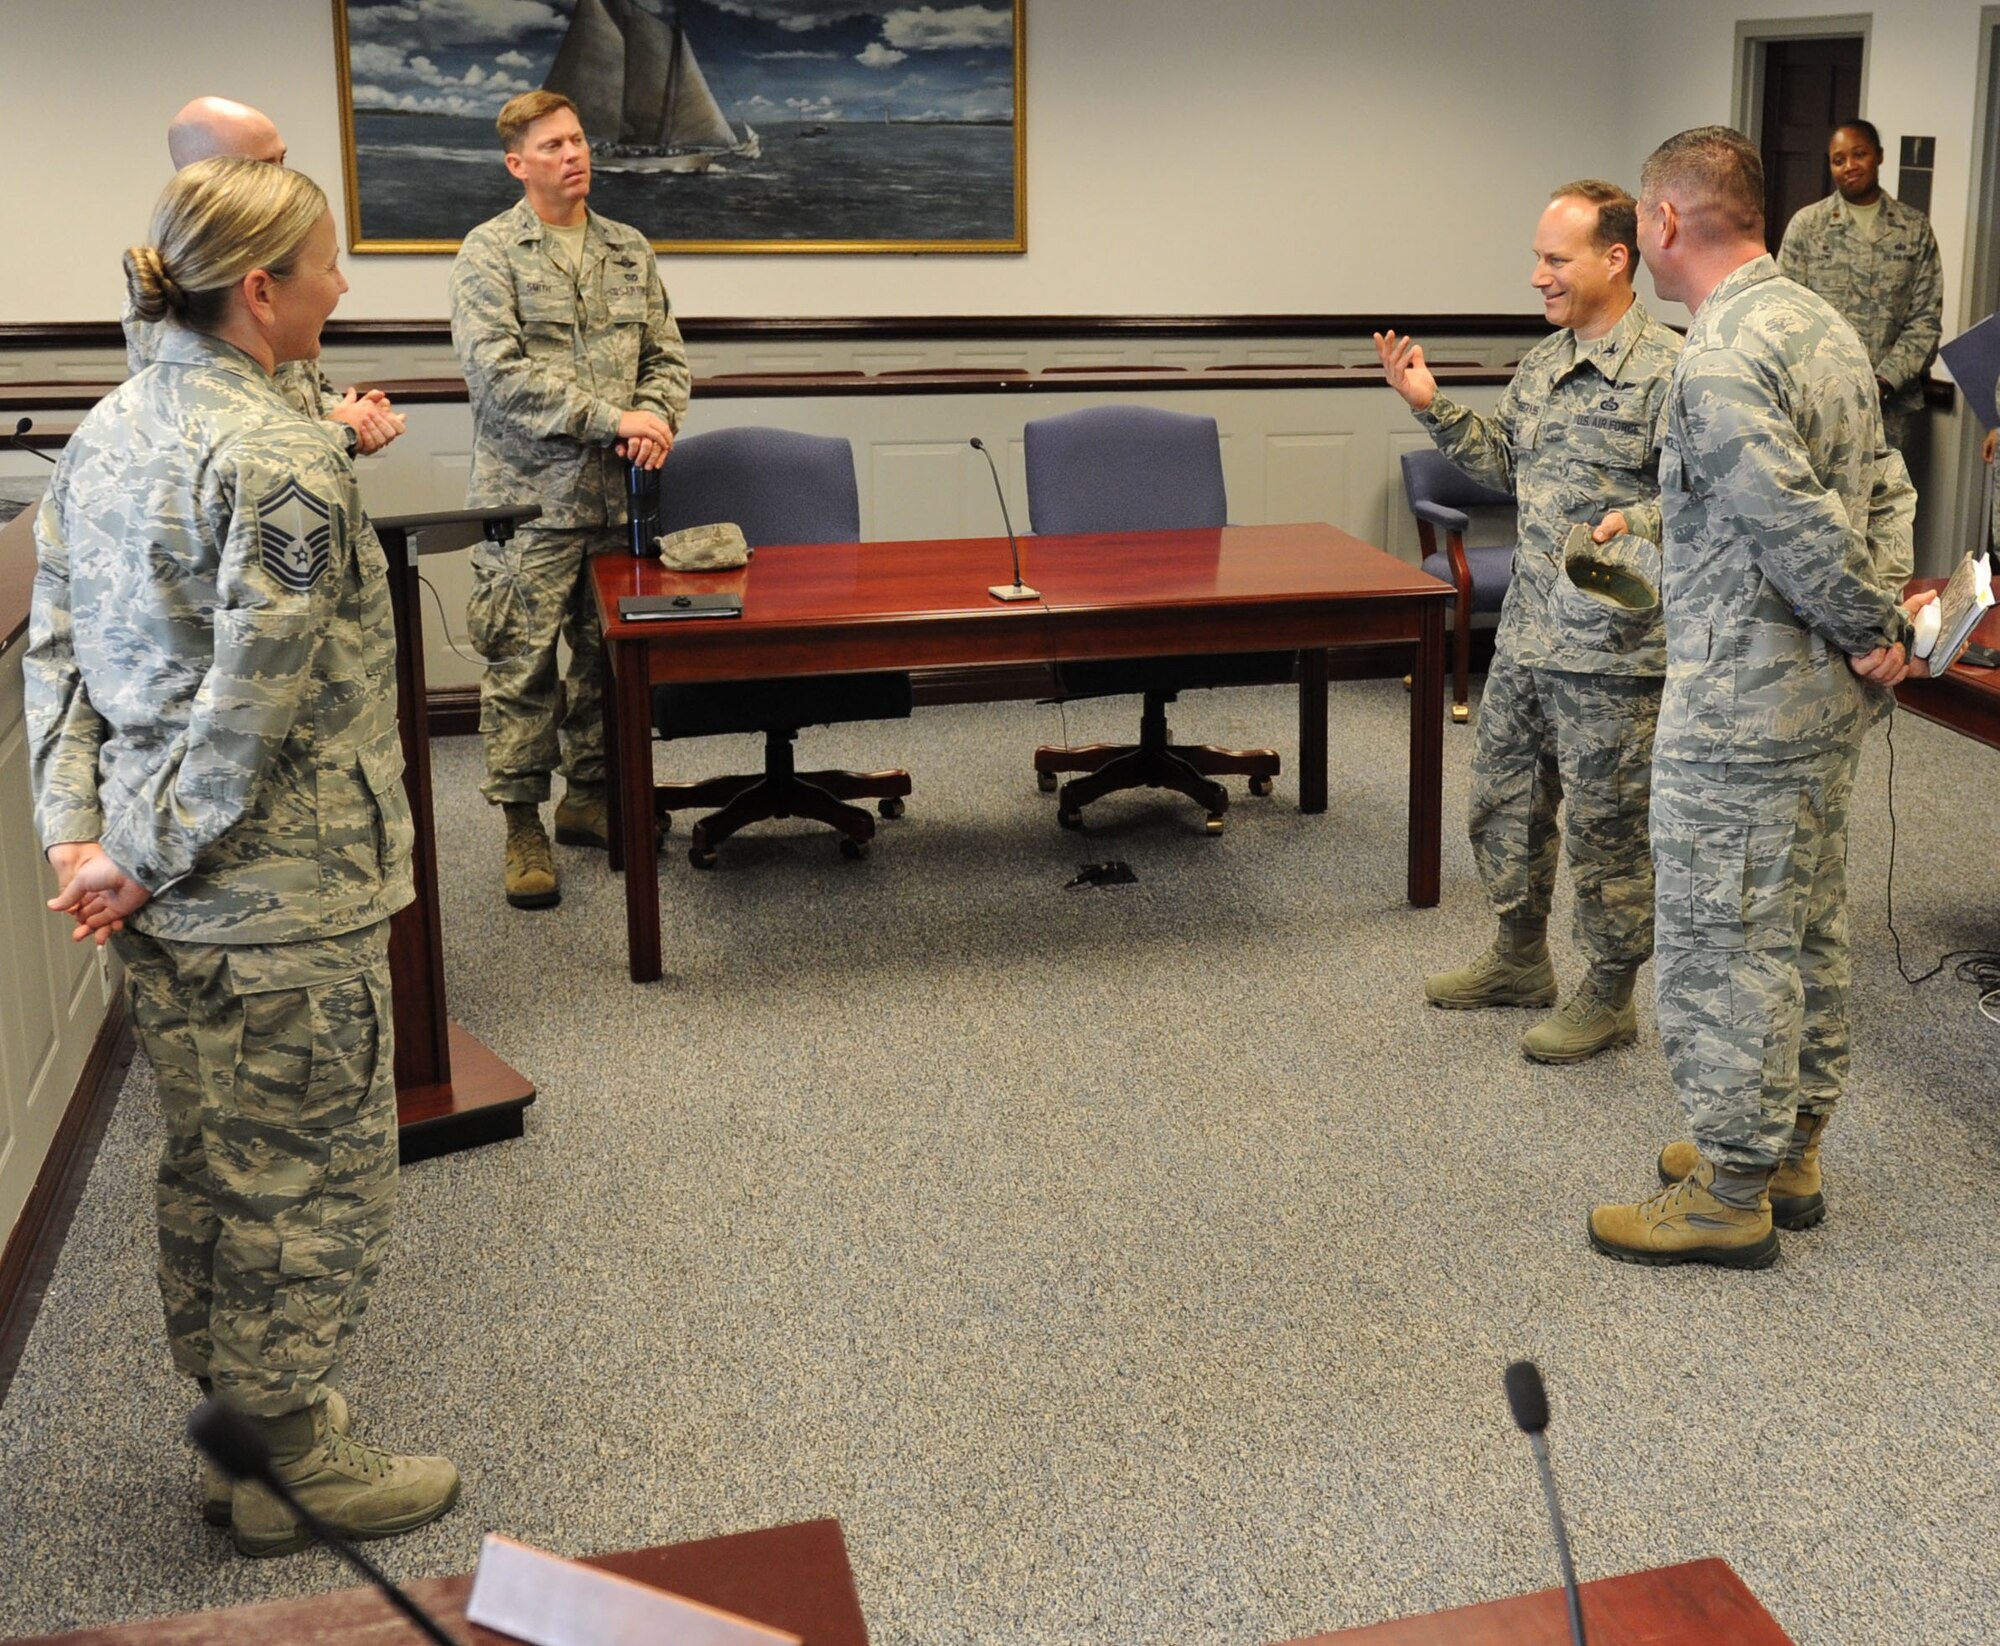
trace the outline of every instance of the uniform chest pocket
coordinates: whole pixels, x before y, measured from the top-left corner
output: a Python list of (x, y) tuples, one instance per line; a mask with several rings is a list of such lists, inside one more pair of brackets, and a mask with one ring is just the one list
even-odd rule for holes
[(567, 333), (574, 325), (575, 303), (570, 294), (542, 287), (521, 289), (518, 300), (519, 313), (522, 325), (532, 331), (544, 333), (553, 328)]
[(1606, 466), (1626, 470), (1641, 470), (1645, 468), (1651, 455), (1651, 438), (1649, 432), (1642, 424), (1605, 421), (1591, 427), (1597, 460)]
[(606, 306), (610, 319), (617, 324), (642, 324), (647, 317), (647, 291), (643, 284), (626, 285), (622, 283), (606, 289)]

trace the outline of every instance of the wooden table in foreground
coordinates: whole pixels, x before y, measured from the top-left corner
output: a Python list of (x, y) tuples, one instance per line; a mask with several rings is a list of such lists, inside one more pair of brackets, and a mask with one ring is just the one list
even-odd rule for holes
[[(831, 1518), (703, 1540), (591, 1557), (584, 1562), (799, 1635), (811, 1646), (867, 1646), (868, 1639), (839, 1522)], [(39, 1638), (40, 1646), (401, 1646), (420, 1637), (373, 1589), (358, 1589)], [(511, 1638), (466, 1623), (463, 1614), (473, 1579), (463, 1576), (415, 1581), (405, 1588), (454, 1638), (474, 1646), (519, 1646)]]
[[(1300, 810), (1325, 811), (1328, 655), (1347, 649), (1407, 647), (1412, 667), (1407, 898), (1422, 907), (1438, 901), (1442, 786), (1443, 626), (1449, 585), (1327, 524), (1300, 524), (1021, 539), (1022, 577), (1042, 595), (1036, 602), (1002, 603), (987, 595), (987, 585), (1012, 580), (1006, 538), (762, 547), (740, 573), (674, 574), (652, 559), (602, 556), (592, 566), (612, 678), (606, 694), (608, 772), (613, 792), (613, 866), (625, 870), (630, 976), (639, 983), (661, 976), (658, 868), (652, 851), (624, 852), (623, 841), (651, 841), (652, 830), (650, 686), (675, 681), (730, 680), (888, 669), (971, 669), (1136, 657), (1300, 649)], [(617, 616), (621, 596), (737, 591), (745, 602), (739, 619), (628, 623)]]
[[(2000, 749), (2000, 669), (1977, 668), (1960, 662), (1940, 680), (1910, 680), (1895, 689), (1900, 707)], [(1988, 611), (1974, 631), (1972, 642), (2000, 650), (2000, 605)], [(1908, 585), (1907, 592), (1943, 586), (1941, 579), (1918, 579)]]
[[(1709, 1559), (1585, 1583), (1581, 1589), (1584, 1624), (1590, 1646), (1795, 1646), (1724, 1560)], [(1570, 1646), (1567, 1612), (1561, 1588), (1312, 1637), (1289, 1646)]]

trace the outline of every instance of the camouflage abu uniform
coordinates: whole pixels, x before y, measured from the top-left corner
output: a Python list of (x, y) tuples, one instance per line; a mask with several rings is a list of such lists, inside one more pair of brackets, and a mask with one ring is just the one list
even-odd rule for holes
[(1657, 447), (1670, 374), (1681, 340), (1635, 301), (1603, 337), (1588, 342), (1563, 328), (1529, 351), (1491, 417), (1483, 417), (1439, 394), (1417, 417), (1444, 456), (1473, 478), (1517, 498), (1519, 539), (1478, 718), (1469, 827), (1476, 864), (1495, 913), (1502, 918), (1546, 918), (1553, 899), (1561, 802), (1576, 896), (1577, 938), (1594, 967), (1629, 972), (1645, 960), (1652, 948), (1652, 886), (1647, 841), (1648, 785), (1664, 655), (1658, 613), (1639, 619), (1575, 591), (1561, 569), (1568, 530), (1621, 508), (1644, 551), (1649, 578), (1659, 533)]
[[(315, 422), (325, 420), (331, 408), (340, 402), (340, 395), (325, 376), (317, 359), (281, 362), (271, 376), (273, 387), (304, 416)], [(121, 322), (125, 339), (128, 373), (134, 376), (160, 357), (163, 338), (171, 331), (181, 329), (173, 321), (144, 321), (131, 312), (129, 304)]]
[(395, 711), (394, 640), (384, 560), (343, 455), (277, 393), (270, 377), (243, 352), (177, 327), (161, 340), (160, 360), (103, 399), (72, 436), (35, 525), (39, 554), (24, 671), (37, 830), (45, 844), (92, 840), (154, 895), (117, 938), (136, 1028), (156, 1075), (166, 1135), (158, 1174), (159, 1276), (174, 1363), (255, 1413), (275, 1416), (315, 1402), (362, 1310), (390, 1237), (397, 1164), (387, 950), (388, 915), (411, 900), (411, 837)]
[(1778, 256), (1779, 272), (1823, 297), (1854, 328), (1867, 352), (1873, 376), (1888, 384), (1891, 392), (1880, 406), (1890, 445), (1902, 450), (1923, 405), (1922, 382), (1939, 349), (1942, 317), (1942, 280), (1939, 250), (1926, 215), (1883, 193), (1872, 239), (1865, 236), (1847, 202), (1837, 192), (1796, 212), (1785, 232)]
[(1914, 496), (1902, 458), (1884, 444), (1873, 377), (1859, 339), (1832, 308), (1759, 256), (1729, 275), (1697, 310), (1676, 373), (1661, 467), (1668, 661), (1653, 787), (1659, 1024), (1671, 1071), (1703, 1156), (1725, 1171), (1767, 1175), (1785, 1155), (1797, 1111), (1821, 1114), (1834, 1105), (1847, 1071), (1846, 813), (1862, 736), (1891, 700), (1853, 674), (1847, 660), (1910, 635), (1897, 599), (1910, 567)]
[(544, 802), (558, 751), (554, 690), (558, 634), (569, 648), (560, 761), (568, 782), (592, 786), (603, 783), (602, 648), (599, 621), (583, 564), (589, 554), (622, 548), (626, 515), (624, 465), (612, 449), (623, 412), (649, 409), (677, 429), (687, 404), (690, 376), (651, 247), (637, 231), (589, 212), (578, 274), (570, 271), (533, 208), (525, 200), (468, 233), (451, 271), (452, 339), (468, 385), (475, 426), (469, 504), (539, 503), (543, 515), (503, 545), (482, 544), (473, 552), (474, 585), (468, 608), (469, 635), (488, 664), (482, 683), (481, 728), (489, 770), (483, 791), (493, 803)]

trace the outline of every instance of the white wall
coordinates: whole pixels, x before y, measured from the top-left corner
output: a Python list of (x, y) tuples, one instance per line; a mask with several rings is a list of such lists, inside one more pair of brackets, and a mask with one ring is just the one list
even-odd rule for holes
[[(683, 314), (739, 316), (956, 313), (1537, 312), (1526, 282), (1531, 224), (1552, 183), (1614, 167), (1628, 156), (1616, 5), (1424, 0), (1028, 0), (1028, 253), (1021, 257), (674, 257), (665, 274)], [(272, 111), (290, 142), (293, 162), (335, 192), (342, 174), (329, 0), (0, 0), (0, 59), (8, 63), (8, 126), (35, 139), (6, 170), (4, 214), (39, 250), (0, 261), (0, 321), (109, 320), (119, 308), (119, 253), (139, 235), (167, 170), (163, 126), (186, 97), (212, 90)], [(423, 318), (444, 314), (445, 258), (357, 258), (342, 318)]]
[[(1894, 193), (1899, 138), (1908, 133), (1938, 138), (1931, 212), (1945, 274), (1945, 336), (1950, 338), (1974, 317), (1963, 312), (1975, 141), (1973, 128), (1980, 60), (1981, 0), (1900, 0), (1872, 11), (1861, 115), (1879, 126), (1889, 157), (1882, 180)], [(1669, 72), (1646, 74), (1646, 98), (1632, 125), (1630, 146), (1617, 164), (1634, 179), (1645, 156), (1659, 140), (1689, 126), (1735, 121), (1737, 22), (1869, 14), (1805, 0), (1677, 0), (1667, 7), (1622, 0), (1632, 61), (1652, 68), (1670, 64)], [(1664, 305), (1661, 312), (1673, 323), (1685, 319), (1678, 306)]]

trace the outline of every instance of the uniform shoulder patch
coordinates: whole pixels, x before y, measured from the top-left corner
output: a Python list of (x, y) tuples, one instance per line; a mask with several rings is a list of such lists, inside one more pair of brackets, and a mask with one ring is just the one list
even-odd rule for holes
[(280, 584), (299, 594), (313, 590), (331, 560), (331, 506), (290, 478), (257, 502), (259, 553), (264, 570)]

